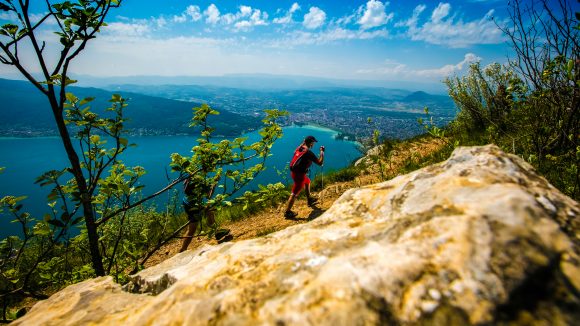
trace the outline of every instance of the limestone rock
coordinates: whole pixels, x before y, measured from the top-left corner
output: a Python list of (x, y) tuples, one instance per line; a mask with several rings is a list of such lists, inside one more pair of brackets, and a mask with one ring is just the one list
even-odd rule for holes
[(448, 160), (386, 182), (348, 191), (326, 212), (316, 220), (255, 239), (219, 245), (182, 253), (134, 276), (124, 292), (108, 278), (93, 279), (69, 287), (38, 304), (14, 324), (37, 325), (113, 324), (134, 325), (285, 325), (451, 324), (526, 323), (538, 321), (550, 324), (571, 324), (580, 319), (580, 263), (577, 255), (580, 205), (551, 186), (521, 159), (503, 153), (495, 146), (457, 148)]

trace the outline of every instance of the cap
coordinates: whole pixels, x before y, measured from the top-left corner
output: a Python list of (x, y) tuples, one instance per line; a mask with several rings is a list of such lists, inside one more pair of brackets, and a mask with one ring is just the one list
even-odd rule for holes
[(318, 142), (316, 138), (315, 137), (310, 135), (311, 136), (307, 136), (304, 140), (305, 143)]

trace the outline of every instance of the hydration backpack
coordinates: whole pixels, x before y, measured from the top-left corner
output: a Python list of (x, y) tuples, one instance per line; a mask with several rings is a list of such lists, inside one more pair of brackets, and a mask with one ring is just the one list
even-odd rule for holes
[(303, 156), (308, 150), (305, 146), (301, 145), (295, 150), (295, 151), (292, 159), (289, 166), (290, 170), (290, 171), (294, 171), (295, 167), (298, 166), (298, 165), (301, 160), (301, 159)]

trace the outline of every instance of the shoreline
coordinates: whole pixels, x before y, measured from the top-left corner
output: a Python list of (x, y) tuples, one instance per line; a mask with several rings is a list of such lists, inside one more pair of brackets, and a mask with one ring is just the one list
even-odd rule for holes
[[(331, 132), (335, 135), (332, 136), (334, 136), (344, 132), (343, 131), (329, 127), (317, 124), (309, 123), (301, 125), (294, 124), (282, 127), (293, 127), (302, 128), (313, 129), (318, 131), (327, 132)], [(365, 154), (362, 143), (359, 142), (355, 140), (336, 140), (339, 141), (349, 142), (355, 144), (358, 151), (363, 155)]]
[[(309, 123), (304, 124), (294, 124), (283, 126), (281, 128), (303, 128), (315, 131), (331, 133), (334, 136), (344, 132), (343, 131), (319, 124)], [(61, 138), (55, 135), (53, 136), (32, 136), (28, 137), (16, 136), (0, 136), (0, 141), (5, 140), (5, 141), (12, 140), (32, 140), (45, 139), (49, 140)], [(190, 137), (194, 138), (200, 135), (182, 134), (168, 134), (146, 135), (129, 135), (125, 136), (131, 141), (131, 138), (167, 137)], [(236, 136), (215, 135), (215, 138), (219, 139), (241, 137), (259, 131), (257, 130), (252, 130), (250, 131), (246, 131)], [(344, 140), (342, 139), (337, 141), (349, 142), (355, 144), (359, 152), (364, 155), (363, 145), (359, 142), (355, 140)]]
[(19, 140), (38, 139), (60, 139), (60, 137), (58, 136), (32, 136), (28, 137), (16, 136), (0, 136), (0, 141), (3, 140)]

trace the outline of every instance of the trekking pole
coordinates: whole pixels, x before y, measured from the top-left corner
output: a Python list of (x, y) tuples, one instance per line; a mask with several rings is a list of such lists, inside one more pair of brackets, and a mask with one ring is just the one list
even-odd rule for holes
[(321, 205), (323, 202), (324, 185), (324, 172), (323, 165), (321, 165), (321, 188), (320, 199)]

